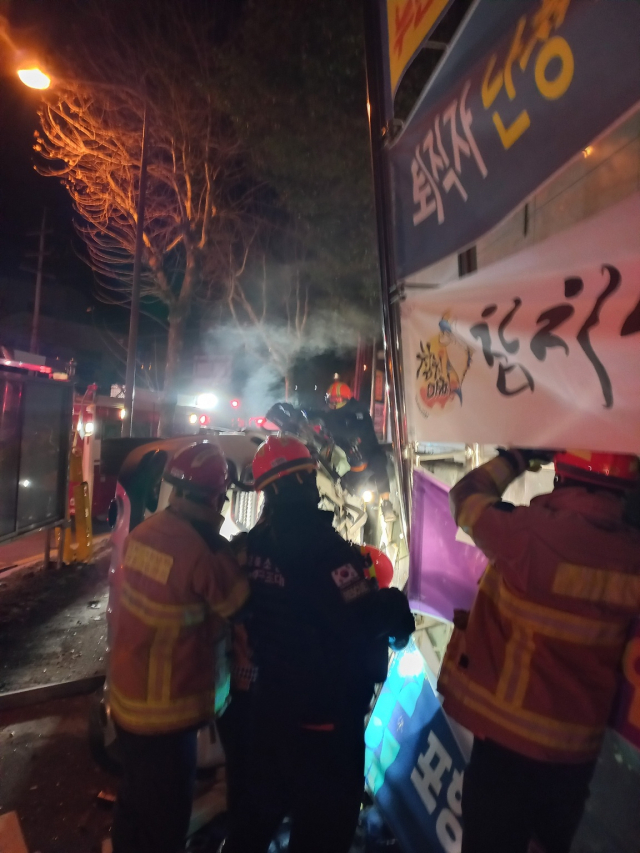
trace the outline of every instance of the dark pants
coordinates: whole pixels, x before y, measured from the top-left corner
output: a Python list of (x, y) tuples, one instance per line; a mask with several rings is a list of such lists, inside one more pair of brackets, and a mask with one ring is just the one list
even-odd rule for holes
[(228, 707), (216, 721), (218, 730), (225, 755), (225, 767), (227, 794), (227, 810), (230, 816), (237, 812), (245, 798), (248, 775), (247, 761), (249, 752), (248, 747), (248, 738), (250, 727), (251, 696), (249, 691), (234, 691)]
[(289, 853), (347, 853), (352, 843), (357, 825), (364, 784), (364, 719), (358, 716), (348, 725), (338, 727), (333, 731), (310, 731), (293, 724), (282, 723), (277, 714), (259, 712), (253, 726), (249, 762), (250, 778), (246, 797), (238, 820), (232, 820), (231, 831), (224, 848), (224, 853), (266, 853), (284, 817), (288, 815), (292, 821)]
[(124, 773), (116, 803), (112, 833), (113, 853), (179, 853), (184, 850), (191, 812), (197, 761), (197, 733), (195, 729), (159, 735), (135, 735), (116, 726), (122, 750)]
[(575, 764), (541, 762), (522, 756), (491, 741), (475, 739), (471, 759), (464, 776), (462, 799), (462, 814), (464, 826), (462, 853), (526, 853), (530, 840), (535, 839), (547, 853), (568, 853), (584, 809), (595, 762)]

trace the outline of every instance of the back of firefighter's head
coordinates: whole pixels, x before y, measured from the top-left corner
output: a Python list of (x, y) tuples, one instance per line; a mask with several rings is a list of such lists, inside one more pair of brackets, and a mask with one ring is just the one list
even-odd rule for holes
[(633, 455), (603, 452), (595, 452), (579, 450), (571, 450), (555, 453), (554, 464), (556, 476), (555, 487), (577, 486), (589, 489), (605, 489), (623, 496), (638, 486), (639, 470), (637, 457)]
[(166, 468), (162, 478), (174, 486), (174, 492), (177, 497), (221, 511), (225, 499), (229, 481), (227, 462), (219, 446), (210, 440), (192, 444), (178, 451)]
[(325, 398), (327, 404), (330, 409), (338, 409), (343, 407), (353, 396), (352, 392), (348, 385), (339, 381), (335, 381), (329, 388), (326, 393)]
[(288, 435), (271, 435), (258, 448), (252, 464), (252, 469), (256, 491), (265, 491), (265, 497), (270, 504), (290, 504), (311, 503), (316, 506), (320, 500), (316, 482), (316, 474), (317, 464), (305, 444), (296, 438)]

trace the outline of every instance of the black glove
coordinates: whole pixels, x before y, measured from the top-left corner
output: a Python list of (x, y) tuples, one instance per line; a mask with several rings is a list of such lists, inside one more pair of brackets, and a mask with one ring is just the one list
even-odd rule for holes
[(517, 471), (522, 469), (516, 454), (521, 456), (526, 466), (523, 470), (538, 471), (542, 465), (553, 461), (555, 454), (559, 451), (546, 449), (512, 448), (510, 449), (498, 448), (498, 455), (505, 457), (511, 466)]
[(397, 650), (405, 647), (411, 635), (415, 630), (415, 621), (406, 597), (398, 588), (385, 588), (376, 593), (385, 599), (385, 610), (387, 618), (387, 625), (388, 635), (393, 648)]

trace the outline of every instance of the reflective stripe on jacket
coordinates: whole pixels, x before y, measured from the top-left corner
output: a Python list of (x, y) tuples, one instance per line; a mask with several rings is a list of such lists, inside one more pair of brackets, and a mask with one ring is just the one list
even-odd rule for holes
[(202, 723), (221, 710), (228, 694), (227, 631), (225, 621), (243, 605), (249, 594), (248, 582), (230, 552), (224, 539), (218, 536), (220, 548), (214, 552), (186, 519), (170, 509), (154, 515), (137, 527), (126, 540), (122, 567), (123, 577), (118, 589), (118, 611), (109, 663), (109, 683), (111, 708), (117, 722), (128, 731), (151, 734), (187, 728)]
[(458, 524), (466, 530), (490, 560), (464, 631), (455, 629), (445, 656), (439, 682), (446, 712), (479, 737), (486, 737), (531, 758), (549, 761), (582, 762), (597, 757), (614, 698), (625, 642), (633, 617), (640, 612), (640, 532), (622, 522), (623, 502), (614, 494), (566, 486), (534, 499), (529, 507), (515, 507), (500, 500), (503, 490), (525, 468), (522, 458), (513, 454), (521, 469), (515, 470), (507, 459), (499, 457), (466, 475), (451, 491), (452, 510)]

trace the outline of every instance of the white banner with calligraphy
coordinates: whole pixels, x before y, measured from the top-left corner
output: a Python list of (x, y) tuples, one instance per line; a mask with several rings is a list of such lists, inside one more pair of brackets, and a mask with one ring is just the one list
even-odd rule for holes
[(439, 289), (409, 288), (402, 306), (402, 339), (408, 426), (411, 441), (454, 442), (640, 452), (640, 193), (546, 240)]

